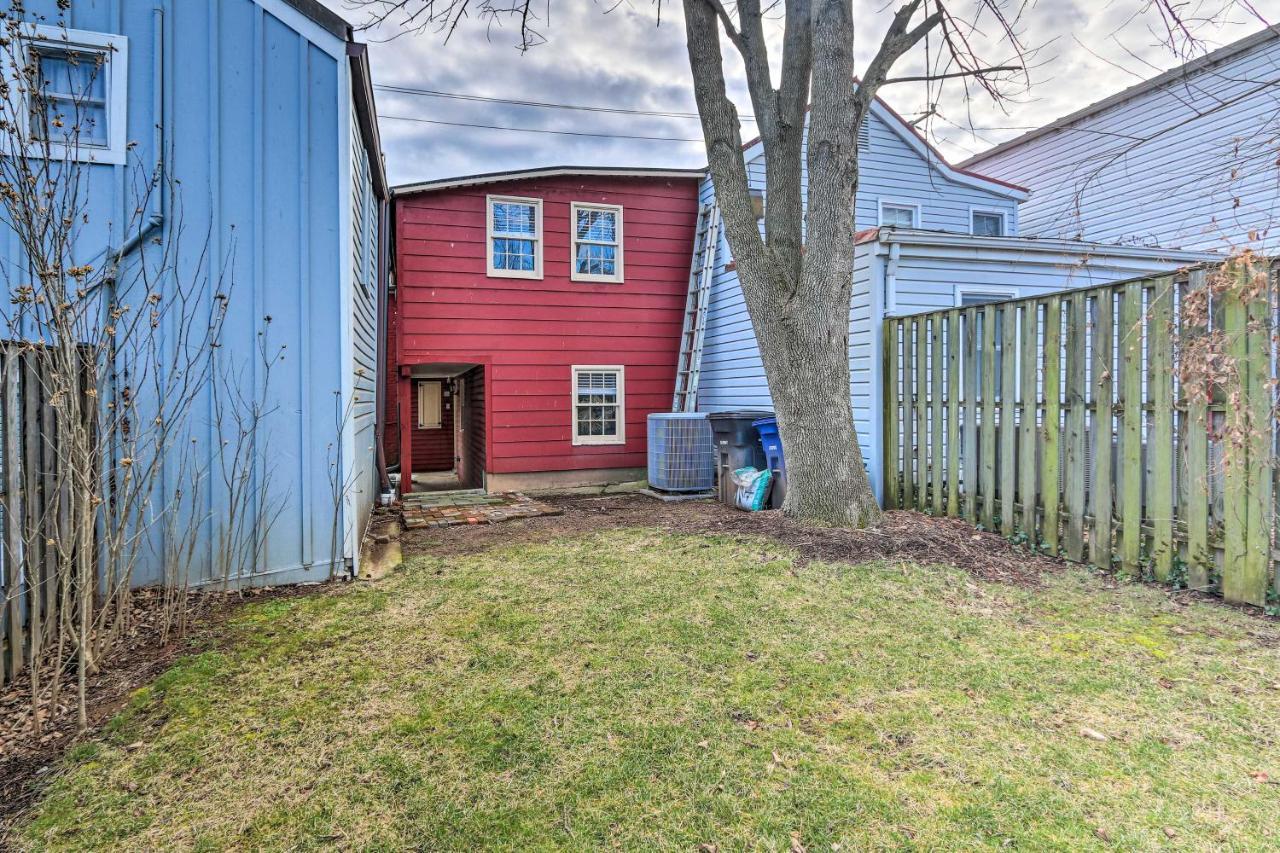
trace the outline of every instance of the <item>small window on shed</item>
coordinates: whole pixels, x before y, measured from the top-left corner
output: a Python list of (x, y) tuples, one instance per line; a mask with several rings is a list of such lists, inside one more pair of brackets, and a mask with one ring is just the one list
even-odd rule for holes
[(972, 222), (971, 233), (976, 236), (993, 237), (1000, 237), (1005, 236), (1005, 217), (1002, 212), (994, 211), (973, 211), (972, 216)]
[(623, 217), (622, 208), (618, 206), (576, 203), (571, 204), (571, 219), (573, 226), (573, 265), (571, 278), (576, 281), (619, 282), (623, 281)]
[(908, 228), (919, 228), (919, 205), (911, 203), (887, 201), (882, 201), (880, 205), (880, 225), (885, 227)]
[(504, 277), (542, 279), (542, 203), (540, 199), (489, 196), (487, 206), (487, 221), (488, 241), (487, 274), (491, 277)]
[(22, 142), (32, 156), (64, 157), (76, 161), (121, 164), (126, 162), (127, 37), (44, 25), (32, 25), (25, 28), (26, 56), (32, 81), (22, 111), (25, 127), (17, 129), (23, 136)]
[(624, 368), (620, 366), (574, 366), (572, 370), (573, 396), (573, 445), (624, 444), (625, 440)]

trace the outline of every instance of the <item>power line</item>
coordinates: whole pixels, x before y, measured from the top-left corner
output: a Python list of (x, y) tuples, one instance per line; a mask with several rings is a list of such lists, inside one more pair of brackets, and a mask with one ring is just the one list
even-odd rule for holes
[(704, 142), (702, 138), (687, 138), (656, 136), (601, 133), (501, 126), (474, 123), (454, 122), (413, 117), (388, 115), (381, 115), (381, 119), (405, 121), (445, 126), (529, 133), (538, 133), (569, 136), (669, 142)]
[[(699, 113), (692, 112), (648, 110), (563, 103), (503, 98), (387, 84), (375, 84), (375, 89), (397, 93), (484, 103), (495, 103), (531, 107), (629, 115), (684, 119), (699, 119)], [(743, 116), (744, 121), (755, 121), (754, 116)]]

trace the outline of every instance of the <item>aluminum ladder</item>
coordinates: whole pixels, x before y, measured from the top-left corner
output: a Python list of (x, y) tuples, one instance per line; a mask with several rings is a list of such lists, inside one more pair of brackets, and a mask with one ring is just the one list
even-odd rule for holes
[(696, 410), (697, 396), (709, 298), (716, 258), (720, 225), (720, 210), (714, 203), (703, 205), (699, 210), (690, 270), (689, 285), (677, 369), (672, 412), (691, 412)]

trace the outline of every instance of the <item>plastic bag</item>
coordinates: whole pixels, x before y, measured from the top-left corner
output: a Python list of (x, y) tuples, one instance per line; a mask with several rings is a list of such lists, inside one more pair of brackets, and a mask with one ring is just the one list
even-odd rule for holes
[(759, 511), (764, 507), (771, 483), (772, 473), (769, 469), (758, 470), (753, 467), (745, 467), (732, 471), (732, 482), (735, 488), (735, 506), (740, 509), (751, 511)]

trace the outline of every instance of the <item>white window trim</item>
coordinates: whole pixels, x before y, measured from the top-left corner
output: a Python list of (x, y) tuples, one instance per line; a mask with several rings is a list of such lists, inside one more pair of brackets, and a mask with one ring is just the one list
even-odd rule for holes
[(954, 293), (954, 307), (962, 306), (964, 296), (968, 295), (991, 296), (998, 296), (1008, 299), (1015, 299), (1020, 297), (1019, 288), (1011, 286), (997, 285), (956, 285)]
[[(625, 445), (625, 418), (626, 414), (625, 401), (625, 368), (621, 365), (572, 365), (571, 370), (570, 423), (573, 445), (578, 446), (609, 445)], [(578, 434), (576, 410), (577, 406), (578, 374), (585, 372), (617, 372), (617, 384), (618, 434), (614, 436), (582, 436)]]
[[(1000, 237), (1005, 237), (1009, 236), (1009, 221), (1008, 212), (1000, 209), (979, 207), (970, 207), (969, 211), (970, 227), (970, 231), (971, 235), (977, 236), (974, 227), (974, 221), (975, 215), (980, 214), (998, 216), (1001, 220), (1001, 232)], [(990, 235), (982, 235), (986, 238)]]
[(890, 198), (879, 198), (877, 207), (878, 227), (885, 227), (884, 216), (884, 208), (886, 205), (890, 206), (910, 208), (914, 210), (912, 228), (921, 228), (922, 212), (921, 203), (907, 200)]
[[(571, 244), (570, 261), (571, 280), (577, 282), (620, 283), (624, 281), (623, 206), (580, 202), (571, 202), (570, 231)], [(610, 276), (579, 273), (577, 267), (577, 249), (579, 242), (591, 243), (596, 241), (578, 241), (576, 228), (578, 210), (596, 210), (614, 213), (616, 218), (616, 245), (615, 274)]]
[[(485, 242), (486, 272), (487, 277), (528, 279), (539, 280), (543, 279), (544, 234), (543, 221), (543, 199), (536, 198), (496, 195), (486, 195), (486, 238)], [(495, 203), (508, 203), (532, 205), (535, 210), (535, 233), (531, 238), (534, 243), (534, 270), (529, 271), (498, 269), (494, 266), (493, 239), (495, 239), (493, 209)], [(531, 239), (526, 234), (515, 239)]]
[[(443, 383), (438, 380), (421, 380), (416, 382), (417, 388), (416, 400), (417, 404), (417, 429), (443, 429), (443, 406), (444, 390)], [(437, 389), (435, 399), (436, 409), (434, 413), (434, 423), (425, 410), (426, 403), (423, 394), (424, 386), (433, 385)]]
[[(24, 141), (28, 157), (44, 157), (47, 151), (49, 157), (87, 163), (125, 165), (128, 156), (127, 129), (128, 38), (122, 35), (95, 32), (38, 24), (29, 24), (24, 27), (24, 49), (32, 45), (59, 48), (78, 48), (89, 51), (104, 52), (110, 55), (101, 72), (107, 75), (105, 88), (107, 104), (108, 138), (106, 147), (80, 143), (69, 147), (66, 143), (34, 141), (31, 136), (29, 121), (29, 103), (14, 105), (20, 123), (19, 138)], [(3, 72), (10, 81), (16, 79), (21, 73), (11, 67), (12, 57), (6, 57)], [(15, 97), (30, 98), (31, 92), (15, 92)]]

